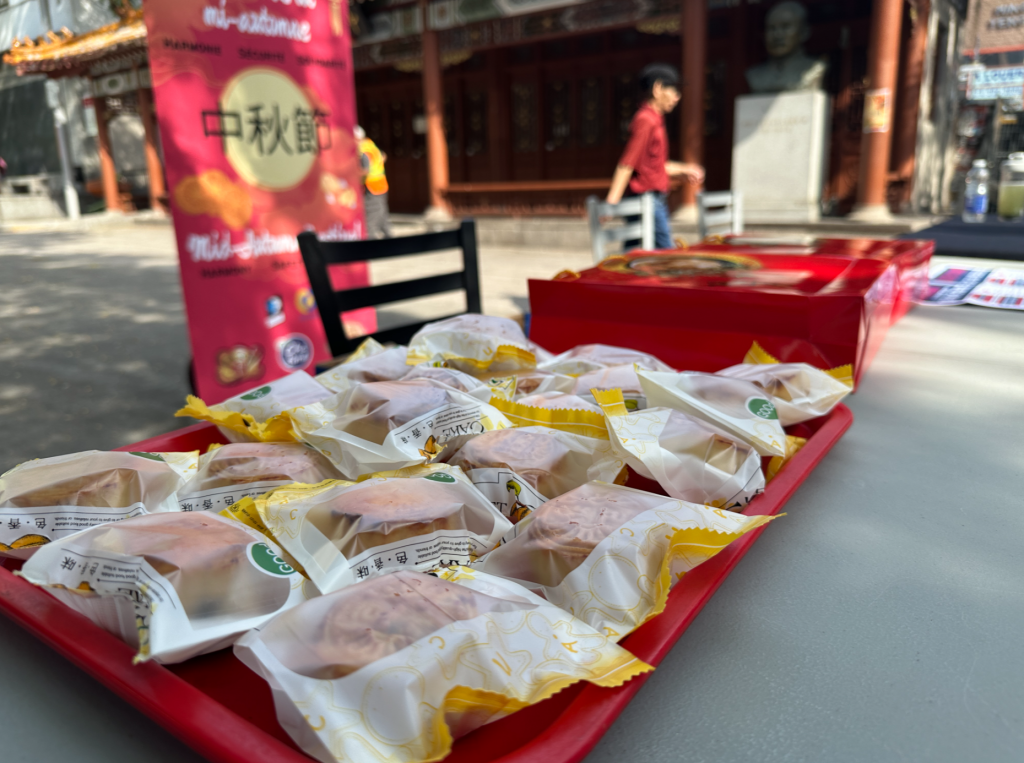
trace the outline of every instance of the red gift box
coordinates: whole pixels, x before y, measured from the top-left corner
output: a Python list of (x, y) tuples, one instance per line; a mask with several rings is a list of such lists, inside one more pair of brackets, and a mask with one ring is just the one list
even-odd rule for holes
[(808, 237), (802, 240), (793, 239), (801, 244), (798, 248), (784, 239), (767, 239), (741, 235), (726, 237), (724, 247), (700, 243), (689, 251), (707, 251), (717, 249), (768, 254), (795, 254), (841, 256), (856, 259), (877, 259), (896, 266), (897, 292), (892, 324), (903, 317), (916, 302), (923, 300), (926, 295), (930, 262), (935, 246), (934, 241), (924, 240), (830, 239)]
[(651, 352), (678, 369), (712, 372), (741, 362), (754, 340), (782, 362), (806, 362), (823, 369), (852, 363), (856, 382), (874, 357), (889, 326), (909, 309), (917, 291), (926, 285), (931, 242), (869, 242), (880, 246), (858, 248), (841, 240), (823, 240), (808, 253), (780, 253), (790, 247), (705, 244), (686, 251), (638, 252), (611, 258), (581, 273), (563, 273), (550, 281), (530, 280), (531, 339), (552, 352), (560, 352), (582, 343), (605, 343)]

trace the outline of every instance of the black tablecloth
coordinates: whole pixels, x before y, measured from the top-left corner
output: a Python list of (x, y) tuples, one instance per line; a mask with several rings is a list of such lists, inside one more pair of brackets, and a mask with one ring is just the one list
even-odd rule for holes
[(1010, 260), (1024, 260), (1024, 222), (1002, 222), (994, 215), (988, 215), (984, 223), (966, 223), (958, 217), (916, 232), (901, 234), (898, 239), (930, 239), (936, 242), (935, 254)]

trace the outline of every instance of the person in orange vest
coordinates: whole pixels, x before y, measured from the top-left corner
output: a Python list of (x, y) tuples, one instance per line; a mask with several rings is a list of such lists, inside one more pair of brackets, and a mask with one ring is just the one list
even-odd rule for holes
[(364, 186), (364, 207), (367, 229), (366, 238), (371, 239), (389, 238), (391, 234), (387, 193), (388, 185), (384, 168), (387, 157), (365, 133), (362, 127), (357, 125), (354, 129), (354, 135), (357, 140)]

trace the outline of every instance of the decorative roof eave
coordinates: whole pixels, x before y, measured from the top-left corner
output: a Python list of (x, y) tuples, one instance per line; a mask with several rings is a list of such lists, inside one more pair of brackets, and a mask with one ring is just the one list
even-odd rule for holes
[(3, 62), (16, 67), (19, 76), (30, 73), (72, 74), (88, 64), (113, 56), (127, 53), (134, 50), (145, 50), (147, 46), (146, 30), (141, 11), (132, 10), (117, 22), (81, 35), (75, 35), (65, 28), (60, 33), (48, 32), (45, 39), (34, 41), (30, 39), (14, 40), (10, 51), (3, 56)]

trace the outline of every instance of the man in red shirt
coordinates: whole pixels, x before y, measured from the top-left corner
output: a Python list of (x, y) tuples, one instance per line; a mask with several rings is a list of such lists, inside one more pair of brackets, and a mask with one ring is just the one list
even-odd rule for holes
[[(651, 64), (643, 69), (640, 75), (645, 94), (644, 103), (634, 116), (631, 125), (631, 137), (618, 163), (606, 201), (615, 205), (625, 196), (634, 196), (649, 192), (655, 192), (655, 248), (660, 249), (674, 248), (668, 218), (667, 195), (669, 188), (669, 177), (685, 176), (692, 185), (702, 185), (704, 178), (704, 169), (698, 165), (668, 161), (668, 141), (663, 117), (675, 108), (680, 98), (677, 69), (667, 64)], [(640, 242), (625, 242), (624, 249), (636, 248)]]

